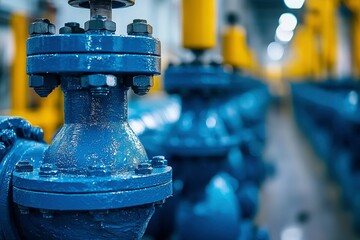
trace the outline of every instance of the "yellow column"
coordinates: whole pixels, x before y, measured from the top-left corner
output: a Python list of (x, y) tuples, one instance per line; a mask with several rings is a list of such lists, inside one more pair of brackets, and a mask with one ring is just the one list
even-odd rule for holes
[(325, 0), (327, 1), (322, 1), (323, 5), (321, 9), (322, 9), (322, 25), (321, 34), (322, 56), (322, 63), (328, 76), (335, 77), (336, 71), (336, 65), (338, 56), (337, 55), (338, 43), (337, 34), (338, 30), (337, 21), (337, 16), (338, 0)]
[(28, 37), (28, 33), (27, 29), (28, 23), (26, 16), (20, 13), (16, 13), (11, 16), (10, 24), (12, 29), (14, 40), (14, 53), (13, 62), (11, 68), (10, 88), (11, 98), (11, 106), (10, 115), (17, 115), (23, 116), (27, 106), (28, 88), (28, 77), (26, 73), (26, 41)]
[(216, 45), (216, 0), (182, 0), (182, 10), (183, 46), (185, 48), (196, 50), (204, 50), (212, 48)]
[(249, 70), (250, 66), (250, 56), (248, 47), (246, 41), (246, 33), (243, 27), (233, 25), (228, 27), (223, 34), (222, 41), (222, 52), (224, 63), (230, 65), (235, 68), (239, 68), (245, 70)]

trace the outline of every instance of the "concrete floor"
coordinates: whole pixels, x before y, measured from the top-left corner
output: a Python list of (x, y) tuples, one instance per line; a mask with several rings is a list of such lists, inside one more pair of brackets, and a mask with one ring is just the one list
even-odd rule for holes
[(354, 235), (350, 213), (345, 211), (340, 199), (340, 191), (336, 184), (329, 179), (324, 166), (321, 161), (315, 154), (306, 140), (294, 122), (291, 111), (289, 107), (282, 107), (280, 108), (274, 108), (270, 111), (268, 121), (268, 143), (265, 155), (267, 160), (275, 164), (276, 172), (274, 176), (266, 181), (261, 192), (261, 198), (260, 211), (258, 215), (257, 222), (260, 226), (266, 227), (270, 232), (271, 240), (347, 240), (360, 239), (360, 237)]

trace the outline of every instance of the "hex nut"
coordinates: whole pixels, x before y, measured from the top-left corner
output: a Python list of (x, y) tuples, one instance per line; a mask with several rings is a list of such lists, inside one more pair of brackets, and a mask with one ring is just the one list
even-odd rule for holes
[(31, 129), (32, 127), (30, 123), (24, 120), (21, 120), (20, 126), (19, 129), (19, 135), (24, 138), (27, 139), (31, 137)]
[(135, 19), (132, 23), (127, 26), (127, 31), (128, 35), (138, 35), (151, 36), (153, 32), (153, 29), (151, 25), (146, 22), (148, 21), (141, 19)]
[(44, 75), (46, 76), (38, 75), (31, 75), (29, 78), (29, 87), (41, 87), (54, 88), (58, 86), (59, 84), (58, 77), (53, 75)]
[(57, 76), (53, 75), (44, 75), (46, 76), (38, 75), (31, 75), (29, 78), (29, 87), (30, 87), (34, 88), (35, 92), (41, 97), (46, 97), (59, 85), (59, 81)]
[(85, 23), (85, 31), (97, 30), (102, 31), (106, 31), (115, 32), (116, 30), (116, 23), (112, 21), (104, 19), (92, 19), (86, 22)]
[(31, 23), (29, 27), (29, 34), (30, 36), (39, 35), (50, 35), (55, 34), (56, 30), (56, 29), (55, 25), (51, 23), (48, 19), (38, 19), (34, 21), (36, 22)]
[(54, 217), (53, 213), (54, 215), (54, 211), (52, 210), (44, 209), (40, 209), (40, 213), (42, 213), (43, 218), (46, 219), (51, 219)]
[(168, 161), (166, 160), (164, 156), (154, 156), (152, 159), (151, 163), (154, 168), (162, 168), (167, 166), (168, 165)]
[(94, 74), (92, 75), (87, 75), (82, 77), (81, 80), (81, 86), (85, 88), (98, 87), (102, 87), (106, 86), (109, 87), (113, 87), (117, 86), (117, 78), (113, 75), (98, 74)]
[(33, 172), (33, 167), (30, 163), (30, 162), (26, 160), (22, 160), (18, 162), (15, 167), (15, 171), (20, 173), (29, 172)]
[(133, 79), (132, 86), (143, 87), (152, 87), (154, 83), (153, 77), (152, 76), (140, 75), (138, 76), (134, 76)]
[(44, 138), (44, 133), (42, 129), (43, 128), (37, 127), (31, 127), (30, 131), (30, 135), (33, 140), (37, 141), (42, 142)]
[(94, 211), (89, 211), (89, 214), (93, 216), (94, 221), (100, 221), (98, 222), (104, 221), (107, 214), (109, 214), (110, 211), (108, 210), (92, 210)]
[(151, 174), (153, 169), (151, 164), (149, 163), (140, 163), (137, 167), (136, 169), (135, 167), (135, 173), (138, 174), (142, 175)]
[(144, 95), (148, 93), (150, 89), (154, 84), (154, 81), (153, 76), (141, 75), (139, 75), (125, 80), (125, 82), (126, 86), (131, 87), (135, 94), (140, 95)]
[(30, 210), (28, 207), (20, 205), (17, 205), (17, 206), (19, 210), (20, 214), (25, 215), (29, 214)]
[(58, 171), (57, 167), (53, 164), (45, 163), (46, 164), (42, 164), (40, 168), (39, 175), (39, 176), (44, 177), (48, 177), (57, 175)]
[(79, 23), (75, 22), (67, 22), (64, 27), (60, 28), (59, 31), (60, 34), (78, 34), (85, 33), (85, 30), (82, 28), (81, 28)]
[(87, 175), (90, 176), (102, 177), (109, 176), (111, 175), (111, 171), (109, 167), (102, 164), (96, 164), (98, 165), (89, 166), (87, 171)]

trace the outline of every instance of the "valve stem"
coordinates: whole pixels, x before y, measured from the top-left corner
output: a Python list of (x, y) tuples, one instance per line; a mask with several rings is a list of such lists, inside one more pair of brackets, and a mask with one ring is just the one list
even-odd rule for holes
[(112, 0), (90, 0), (90, 19), (95, 19), (99, 16), (106, 17), (107, 20), (111, 21), (112, 19)]

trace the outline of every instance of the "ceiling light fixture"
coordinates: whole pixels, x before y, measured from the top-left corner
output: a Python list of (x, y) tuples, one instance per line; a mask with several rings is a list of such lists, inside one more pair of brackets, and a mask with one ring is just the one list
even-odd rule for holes
[(297, 19), (295, 15), (291, 13), (285, 13), (281, 15), (279, 19), (279, 24), (280, 28), (284, 31), (292, 31), (296, 28), (297, 24)]
[(304, 4), (305, 0), (284, 0), (285, 5), (289, 8), (292, 9), (298, 9), (302, 8), (302, 7)]
[(267, 48), (267, 52), (269, 59), (271, 59), (273, 61), (277, 61), (281, 60), (284, 54), (284, 48), (281, 44), (276, 42), (273, 42), (269, 44)]

